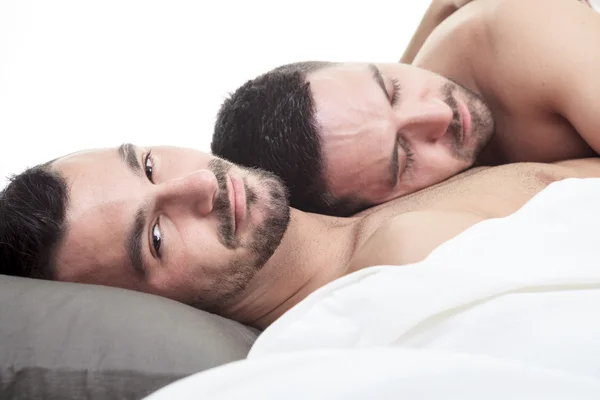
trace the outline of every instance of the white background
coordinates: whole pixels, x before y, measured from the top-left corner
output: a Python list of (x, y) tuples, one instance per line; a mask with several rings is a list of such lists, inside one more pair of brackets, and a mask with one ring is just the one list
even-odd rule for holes
[(188, 0), (0, 0), (0, 187), (5, 185), (7, 175), (72, 151), (93, 147), (116, 146), (126, 141), (144, 145), (171, 144), (209, 150), (215, 114), (226, 95), (247, 80), (283, 63), (308, 60), (397, 62), (401, 56), (428, 5), (430, 0), (369, 0), (349, 1), (315, 0), (194, 1)]

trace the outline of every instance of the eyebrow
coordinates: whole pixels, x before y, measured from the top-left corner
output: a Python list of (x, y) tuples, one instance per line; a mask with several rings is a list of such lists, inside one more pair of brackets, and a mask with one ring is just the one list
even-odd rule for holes
[[(142, 241), (143, 233), (147, 218), (147, 207), (144, 203), (136, 212), (133, 224), (129, 229), (125, 241), (125, 246), (130, 262), (135, 274), (139, 278), (143, 278), (147, 270), (143, 260), (142, 251)], [(137, 148), (133, 144), (125, 143), (118, 147), (118, 153), (121, 159), (136, 176), (143, 177), (142, 168), (137, 155)]]
[(142, 168), (137, 156), (138, 152), (136, 146), (130, 143), (125, 143), (118, 147), (118, 153), (121, 159), (133, 173), (139, 176), (143, 176)]
[(142, 278), (146, 275), (147, 268), (144, 263), (142, 255), (142, 238), (144, 229), (146, 222), (146, 207), (142, 206), (137, 212), (134, 221), (133, 225), (129, 231), (126, 241), (126, 247), (130, 262), (137, 277)]
[(386, 98), (389, 98), (389, 94), (386, 87), (382, 76), (378, 67), (374, 64), (369, 64), (369, 69), (371, 70), (372, 76), (375, 81), (377, 84), (382, 90), (385, 95)]

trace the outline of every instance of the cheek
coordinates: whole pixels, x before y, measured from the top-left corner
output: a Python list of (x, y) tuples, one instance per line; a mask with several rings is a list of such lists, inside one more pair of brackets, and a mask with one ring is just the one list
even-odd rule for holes
[(340, 146), (329, 154), (326, 158), (325, 179), (331, 192), (340, 197), (351, 196), (357, 196), (366, 200), (372, 201), (388, 194), (390, 189), (387, 184), (389, 177), (389, 167), (392, 152), (389, 145), (385, 146), (375, 135), (364, 135), (365, 140), (350, 146)]
[(200, 273), (202, 268), (205, 266), (215, 265), (220, 262), (222, 263), (226, 253), (226, 250), (220, 242), (218, 238), (218, 224), (215, 218), (208, 218), (195, 220), (180, 229), (181, 245), (176, 251), (179, 253), (179, 259), (186, 260), (185, 267), (193, 270), (194, 273)]
[(417, 148), (413, 149), (415, 153), (420, 168), (432, 171), (439, 170), (446, 170), (450, 172), (455, 171), (466, 164), (457, 158), (452, 151), (446, 144), (440, 142), (435, 144), (425, 144)]
[(358, 171), (364, 172), (373, 169), (378, 168), (389, 163), (391, 154), (391, 150), (389, 145), (389, 141), (379, 134), (368, 134), (366, 133), (352, 138), (332, 140), (324, 146), (324, 156), (327, 170), (336, 175), (345, 174), (351, 175)]
[(192, 152), (180, 151), (161, 151), (157, 150), (153, 152), (155, 161), (154, 165), (157, 177), (162, 181), (186, 176), (191, 173), (203, 169), (208, 169), (209, 160), (202, 154), (198, 155)]
[(217, 268), (225, 262), (228, 257), (227, 251), (217, 238), (217, 222), (211, 219), (205, 219), (186, 222), (176, 221), (171, 225), (165, 235), (163, 258), (160, 264), (156, 266), (151, 277), (150, 286), (157, 291), (172, 298), (177, 297), (177, 292), (187, 292), (200, 289), (202, 283), (213, 268)]
[(416, 164), (412, 173), (414, 177), (411, 181), (413, 189), (421, 189), (433, 185), (449, 178), (469, 167), (469, 164), (457, 159), (449, 152), (447, 148), (443, 148), (438, 146), (426, 146), (416, 151)]

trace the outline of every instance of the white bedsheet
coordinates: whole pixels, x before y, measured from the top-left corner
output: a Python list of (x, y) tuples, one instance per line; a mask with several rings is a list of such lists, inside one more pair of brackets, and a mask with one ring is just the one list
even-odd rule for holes
[(270, 354), (309, 349), (391, 347), (430, 349), (500, 357), (600, 378), (600, 179), (569, 179), (551, 185), (510, 217), (479, 223), (437, 249), (423, 262), (407, 266), (384, 266), (366, 269), (338, 280), (315, 292), (266, 330), (252, 348), (249, 358), (263, 357)]
[(375, 400), (396, 400), (400, 399), (437, 400), (596, 400), (600, 398), (600, 383), (593, 379), (489, 357), (472, 356), (424, 350), (395, 349), (328, 350), (281, 354), (263, 358), (239, 361), (190, 376), (159, 390), (145, 399), (150, 400), (196, 400), (200, 399), (221, 400), (229, 399), (310, 400), (352, 400), (356, 399)]
[(236, 398), (235, 394), (253, 393), (265, 398), (398, 398), (501, 398), (600, 398), (600, 234), (600, 179), (568, 179), (551, 185), (510, 217), (482, 222), (438, 248), (425, 261), (408, 266), (379, 266), (356, 272), (319, 289), (283, 316), (261, 335), (252, 349), (248, 359), (193, 376), (159, 391), (152, 399), (193, 397), (211, 393), (210, 398)]

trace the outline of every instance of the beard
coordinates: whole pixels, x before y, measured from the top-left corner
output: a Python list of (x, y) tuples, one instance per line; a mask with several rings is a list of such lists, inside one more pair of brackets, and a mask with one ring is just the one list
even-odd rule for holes
[[(451, 81), (442, 88), (445, 102), (449, 105), (453, 113), (453, 119), (449, 127), (452, 138), (452, 152), (457, 159), (473, 164), (479, 155), (492, 138), (495, 131), (495, 122), (490, 109), (483, 99), (474, 92), (467, 88), (453, 81)], [(470, 147), (465, 147), (465, 143), (461, 140), (463, 127), (460, 120), (460, 114), (455, 96), (456, 92), (460, 92), (465, 100), (465, 104), (471, 116), (471, 120), (470, 135), (474, 143)]]
[[(227, 185), (227, 173), (233, 165), (221, 159), (215, 158), (209, 162), (209, 167), (216, 176), (219, 189), (214, 203), (213, 210), (218, 220), (218, 238), (222, 245), (228, 249), (233, 250), (245, 249), (248, 253), (243, 259), (239, 257), (218, 269), (212, 287), (200, 293), (193, 305), (204, 310), (217, 313), (224, 305), (244, 292), (256, 274), (267, 262), (278, 248), (285, 233), (290, 220), (290, 212), (287, 188), (281, 179), (274, 174), (260, 169), (247, 169), (247, 176), (243, 178), (246, 195), (246, 209), (247, 215), (260, 211), (264, 215), (261, 221), (250, 229), (248, 240), (244, 241), (236, 237)], [(248, 176), (252, 176), (256, 183), (253, 187), (248, 184)]]

